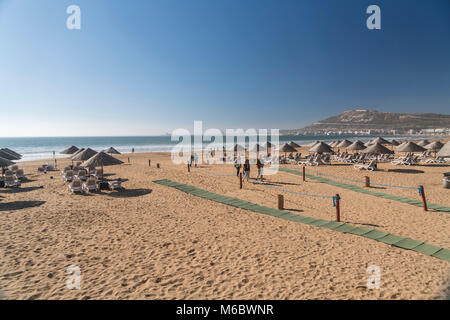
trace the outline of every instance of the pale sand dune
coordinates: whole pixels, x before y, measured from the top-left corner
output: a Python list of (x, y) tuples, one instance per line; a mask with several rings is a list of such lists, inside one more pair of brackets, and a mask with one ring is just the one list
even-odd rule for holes
[[(20, 193), (0, 188), (0, 253), (0, 287), (3, 297), (9, 299), (316, 299), (428, 299), (443, 298), (449, 285), (450, 263), (432, 257), (386, 245), (369, 239), (309, 226), (227, 206), (186, 194), (172, 188), (154, 184), (152, 180), (165, 178), (197, 186), (209, 191), (228, 195), (275, 208), (278, 191), (247, 182), (241, 191), (236, 176), (216, 177), (194, 168), (189, 175), (184, 166), (171, 166), (167, 153), (119, 155), (126, 163), (129, 156), (132, 163), (105, 168), (105, 173), (115, 173), (114, 177), (127, 178), (124, 192), (103, 192), (91, 195), (70, 195), (58, 172), (44, 174), (36, 172), (37, 162), (23, 164), (29, 181), (23, 184)], [(438, 212), (424, 212), (422, 208), (354, 192), (314, 181), (302, 182), (300, 177), (281, 172), (269, 178), (277, 187), (293, 191), (324, 195), (340, 194), (342, 198), (342, 220), (357, 225), (368, 226), (450, 249), (450, 214)], [(410, 186), (424, 184), (429, 202), (450, 206), (450, 190), (442, 189), (442, 174), (450, 168), (436, 166), (404, 167), (381, 164), (380, 169), (408, 169), (424, 171), (415, 173), (358, 171), (349, 166), (332, 166), (313, 168), (322, 172), (360, 180), (367, 174), (373, 182)], [(285, 193), (286, 208), (303, 215), (331, 220), (335, 219), (335, 212), (330, 199), (318, 199)], [(377, 264), (382, 270), (380, 290), (368, 290), (366, 286), (366, 267)], [(66, 285), (66, 270), (72, 264), (81, 268), (82, 282), (80, 290), (67, 290)], [(203, 166), (205, 171), (221, 174), (233, 174), (235, 169), (231, 165)], [(376, 190), (418, 199), (417, 190), (387, 188)], [(58, 160), (59, 168), (70, 162)], [(161, 170), (155, 168), (157, 161), (162, 164)], [(152, 159), (152, 167), (148, 168), (148, 159)], [(252, 177), (257, 169), (252, 167)]]

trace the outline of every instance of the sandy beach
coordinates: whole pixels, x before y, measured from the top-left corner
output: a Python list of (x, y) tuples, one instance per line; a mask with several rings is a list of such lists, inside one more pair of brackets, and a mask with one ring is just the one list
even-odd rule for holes
[[(445, 261), (364, 238), (284, 220), (202, 199), (152, 182), (157, 179), (167, 179), (192, 185), (213, 192), (276, 208), (278, 194), (284, 194), (286, 210), (306, 216), (332, 220), (336, 217), (331, 199), (300, 196), (245, 181), (241, 191), (232, 165), (201, 165), (188, 173), (186, 167), (172, 165), (169, 153), (136, 153), (116, 156), (125, 164), (104, 168), (107, 178), (124, 178), (124, 191), (107, 191), (86, 195), (71, 195), (59, 172), (39, 173), (37, 168), (43, 161), (21, 163), (27, 178), (20, 189), (0, 189), (0, 253), (0, 296), (5, 299), (441, 299), (448, 295), (450, 264)], [(344, 189), (309, 179), (304, 183), (299, 176), (280, 172), (266, 178), (275, 187), (302, 193), (332, 196), (340, 193), (342, 221), (357, 226), (365, 226), (407, 237), (445, 248), (450, 248), (450, 214), (431, 210), (426, 213), (422, 208)], [(424, 185), (429, 202), (450, 207), (449, 189), (442, 189), (442, 173), (450, 171), (448, 166), (434, 165), (403, 167), (382, 162), (377, 172), (355, 170), (352, 165), (337, 164), (306, 169), (357, 180), (369, 175), (373, 183), (406, 186)], [(81, 290), (69, 290), (66, 286), (67, 268), (72, 265), (79, 266), (81, 273)], [(367, 267), (372, 265), (381, 267), (381, 287), (377, 290), (367, 289)], [(373, 186), (374, 190), (419, 199), (418, 190)], [(59, 169), (69, 164), (69, 160), (58, 160)], [(301, 170), (299, 165), (282, 165), (289, 168)], [(252, 166), (251, 177), (255, 176), (256, 168)], [(147, 166), (150, 158), (153, 166)]]

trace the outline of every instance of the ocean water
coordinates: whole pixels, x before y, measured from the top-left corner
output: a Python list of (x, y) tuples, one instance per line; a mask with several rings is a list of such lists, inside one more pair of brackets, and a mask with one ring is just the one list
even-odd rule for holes
[[(53, 151), (57, 159), (69, 156), (59, 154), (59, 152), (73, 145), (79, 148), (84, 148), (89, 147), (97, 151), (103, 150), (112, 146), (122, 153), (131, 153), (131, 149), (134, 148), (136, 153), (141, 152), (166, 152), (171, 151), (174, 146), (180, 142), (172, 141), (170, 136), (147, 136), (131, 137), (60, 137), (6, 138), (0, 138), (0, 148), (9, 148), (23, 155), (22, 161), (27, 161), (43, 159), (53, 159)], [(318, 140), (328, 142), (345, 139), (354, 140), (358, 139), (363, 141), (372, 140), (375, 136), (308, 136), (301, 135), (297, 136), (279, 136), (280, 144), (287, 142), (293, 141), (301, 145), (306, 145), (313, 141)], [(387, 139), (411, 139), (411, 137), (397, 137), (383, 136)], [(430, 138), (423, 136), (413, 138), (415, 139)], [(207, 145), (211, 142), (203, 142)]]

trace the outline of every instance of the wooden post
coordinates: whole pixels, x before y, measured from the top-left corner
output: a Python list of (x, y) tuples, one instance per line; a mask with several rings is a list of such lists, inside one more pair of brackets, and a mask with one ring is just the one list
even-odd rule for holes
[(427, 206), (425, 194), (423, 185), (422, 185), (420, 186), (419, 187), (420, 193), (422, 197), (424, 211), (427, 211)]
[(130, 162), (130, 158), (128, 156), (128, 165)]
[(190, 164), (188, 163), (187, 165), (188, 173), (190, 173)]
[(240, 185), (240, 189), (243, 189), (243, 184), (242, 173), (239, 174)]
[(148, 164), (150, 168), (151, 166), (151, 160), (148, 160)]
[(365, 177), (365, 187), (369, 188), (370, 186), (370, 177), (366, 176)]
[(340, 198), (339, 194), (336, 194), (335, 202), (336, 212), (336, 221), (339, 222), (340, 222)]
[(303, 176), (303, 182), (305, 182), (305, 167), (304, 165), (302, 170)]
[(278, 209), (280, 210), (284, 210), (284, 196), (282, 195), (278, 195)]
[(160, 164), (158, 162), (157, 164), (157, 168), (159, 169), (160, 168)]

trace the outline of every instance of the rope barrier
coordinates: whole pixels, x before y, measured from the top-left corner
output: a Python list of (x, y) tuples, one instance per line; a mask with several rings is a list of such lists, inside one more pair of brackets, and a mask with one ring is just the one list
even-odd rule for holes
[(272, 186), (262, 183), (254, 182), (254, 184), (256, 184), (273, 189), (280, 191), (297, 195), (306, 196), (312, 197), (323, 198), (333, 199), (333, 205), (334, 207), (336, 197), (334, 196), (316, 195), (304, 193), (301, 193), (293, 191), (287, 190), (280, 188)]
[[(328, 176), (343, 180), (359, 183), (366, 183), (363, 181), (357, 180), (341, 177), (330, 174), (327, 174), (319, 171), (313, 170), (307, 170), (314, 173), (315, 173), (319, 175)], [(383, 186), (388, 187), (396, 188), (413, 189), (419, 189), (416, 187), (401, 186), (384, 184), (376, 183), (372, 183), (371, 181), (371, 185)]]

